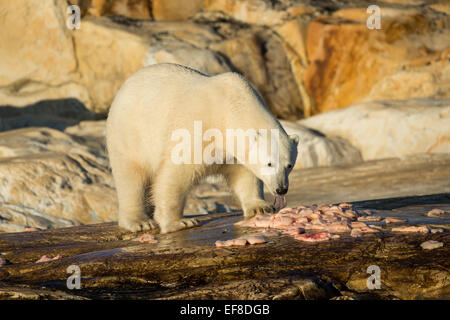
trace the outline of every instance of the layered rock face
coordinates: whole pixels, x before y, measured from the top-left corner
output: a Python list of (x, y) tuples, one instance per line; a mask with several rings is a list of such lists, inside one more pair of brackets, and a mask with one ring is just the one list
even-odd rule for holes
[(308, 1), (224, 0), (169, 1), (119, 0), (114, 1), (94, 0), (69, 1), (80, 6), (83, 16), (80, 30), (69, 30), (65, 24), (69, 18), (66, 1), (40, 1), (32, 2), (21, 0), (15, 3), (3, 2), (0, 6), (6, 17), (0, 22), (1, 30), (12, 30), (1, 34), (2, 75), (0, 79), (0, 101), (2, 105), (24, 106), (44, 99), (77, 98), (95, 112), (106, 112), (118, 88), (128, 76), (144, 65), (159, 62), (173, 62), (185, 64), (211, 74), (233, 71), (241, 72), (262, 95), (273, 113), (283, 119), (292, 120), (366, 101), (418, 98), (450, 98), (449, 63), (450, 24), (445, 1), (403, 2), (399, 4), (385, 1), (380, 4), (380, 29), (369, 29), (366, 24), (370, 16), (365, 1), (354, 1), (351, 7), (346, 2), (318, 3)]
[(364, 9), (342, 9), (333, 13), (331, 17), (319, 17), (309, 25), (307, 39), (307, 52), (310, 63), (304, 78), (305, 84), (317, 107), (315, 111), (320, 112), (342, 108), (357, 102), (390, 99), (426, 98), (431, 97), (448, 98), (450, 93), (448, 82), (450, 69), (449, 59), (450, 27), (448, 16), (415, 9), (393, 9), (381, 8), (381, 30), (369, 30), (366, 25), (367, 14)]

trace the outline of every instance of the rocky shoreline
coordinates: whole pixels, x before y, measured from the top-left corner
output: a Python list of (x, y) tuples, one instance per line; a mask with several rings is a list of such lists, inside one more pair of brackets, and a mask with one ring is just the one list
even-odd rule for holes
[[(291, 236), (267, 237), (267, 243), (237, 248), (217, 248), (213, 245), (216, 240), (227, 239), (253, 232), (241, 227), (232, 226), (241, 218), (240, 213), (218, 213), (199, 217), (202, 222), (200, 227), (165, 235), (156, 235), (157, 243), (138, 243), (132, 239), (137, 235), (120, 231), (114, 223), (110, 223), (34, 232), (0, 234), (0, 253), (10, 262), (0, 268), (0, 298), (45, 299), (275, 299), (448, 299), (450, 294), (448, 244), (450, 238), (448, 217), (444, 222), (445, 232), (432, 234), (412, 233), (392, 233), (389, 227), (383, 227), (381, 233), (369, 235), (356, 239), (343, 235), (339, 239), (312, 244), (294, 240)], [(433, 196), (399, 198), (353, 203), (359, 209), (368, 208), (376, 214), (402, 216), (411, 216), (411, 210), (427, 212), (428, 207), (449, 209), (449, 194)], [(65, 271), (69, 265), (78, 265), (81, 271), (81, 289), (68, 290), (65, 281), (70, 275)], [(377, 265), (381, 270), (381, 290), (369, 290), (365, 282), (370, 275), (366, 269), (371, 265)], [(446, 245), (430, 250), (422, 249), (421, 244), (430, 240), (441, 242)], [(35, 263), (43, 254), (51, 256), (61, 255), (61, 259), (40, 263)]]

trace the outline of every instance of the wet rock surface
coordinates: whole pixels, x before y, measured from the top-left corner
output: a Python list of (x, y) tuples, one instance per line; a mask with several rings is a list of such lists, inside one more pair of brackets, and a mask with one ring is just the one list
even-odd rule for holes
[[(374, 215), (407, 217), (408, 225), (438, 225), (445, 230), (441, 233), (430, 233), (398, 234), (391, 232), (392, 225), (382, 225), (377, 233), (354, 239), (348, 233), (335, 240), (316, 243), (298, 241), (289, 236), (272, 236), (268, 231), (265, 237), (266, 243), (235, 247), (219, 248), (214, 246), (214, 242), (247, 236), (255, 231), (233, 225), (243, 217), (238, 213), (222, 213), (200, 216), (201, 223), (199, 227), (170, 234), (156, 235), (157, 243), (140, 243), (133, 240), (140, 234), (131, 234), (119, 229), (115, 223), (109, 223), (35, 232), (0, 234), (0, 250), (2, 257), (11, 262), (0, 267), (0, 297), (33, 299), (37, 297), (56, 299), (63, 298), (90, 298), (113, 299), (131, 298), (146, 299), (328, 299), (341, 297), (387, 299), (395, 298), (406, 299), (450, 299), (449, 251), (447, 243), (450, 239), (450, 219), (427, 217), (426, 213), (432, 208), (446, 210), (450, 208), (450, 198), (448, 194), (431, 196), (398, 198), (352, 203), (357, 210), (370, 210)], [(81, 271), (81, 290), (70, 290), (65, 286), (68, 275), (66, 269), (71, 265), (78, 265)], [(368, 290), (366, 283), (368, 276), (367, 269), (372, 264), (381, 268), (381, 290)], [(423, 251), (421, 244), (430, 240), (444, 243), (445, 246)], [(34, 263), (44, 255), (51, 257), (61, 255), (61, 259), (40, 263)]]

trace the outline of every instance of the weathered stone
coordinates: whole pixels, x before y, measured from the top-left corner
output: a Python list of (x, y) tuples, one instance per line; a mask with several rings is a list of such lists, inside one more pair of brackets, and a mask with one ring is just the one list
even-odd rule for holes
[(61, 291), (57, 290), (41, 289), (37, 288), (35, 289), (31, 289), (26, 286), (21, 286), (7, 287), (0, 287), (0, 299), (23, 300), (89, 300), (83, 297), (74, 295)]
[(145, 58), (149, 47), (145, 40), (140, 36), (127, 31), (118, 25), (109, 23), (105, 20), (95, 20), (84, 19), (82, 28), (74, 33), (74, 40), (76, 44), (76, 52), (78, 60), (78, 70), (81, 76), (81, 81), (88, 91), (93, 104), (92, 109), (97, 112), (106, 112), (109, 108), (112, 101), (115, 95), (125, 79), (144, 65)]
[(281, 124), (288, 134), (296, 134), (301, 138), (298, 147), (298, 156), (294, 169), (337, 165), (344, 164), (358, 163), (362, 161), (359, 151), (349, 143), (343, 139), (337, 138), (329, 138), (319, 132), (293, 122), (281, 121)]
[[(242, 249), (238, 248), (214, 248), (214, 241), (249, 234), (244, 228), (237, 228), (232, 225), (242, 217), (238, 213), (204, 215), (199, 218), (202, 222), (200, 227), (163, 235), (156, 235), (158, 243), (140, 244), (132, 240), (141, 233), (135, 234), (125, 232), (112, 223), (53, 230), (0, 235), (0, 250), (11, 263), (0, 268), (0, 294), (2, 298), (8, 298), (7, 292), (35, 292), (20, 298), (34, 299), (37, 295), (44, 299), (55, 297), (43, 295), (50, 289), (59, 291), (58, 297), (65, 298), (63, 292), (70, 293), (66, 286), (67, 266), (75, 264), (81, 268), (81, 289), (77, 290), (77, 297), (102, 299), (106, 298), (151, 299), (331, 299), (359, 299), (364, 297), (374, 299), (447, 299), (449, 294), (448, 255), (448, 245), (433, 251), (422, 250), (420, 244), (425, 241), (448, 242), (450, 233), (433, 234), (395, 235), (384, 229), (381, 235), (361, 238), (356, 241), (345, 235), (338, 240), (312, 245), (296, 241), (289, 237), (269, 237), (267, 243)], [(376, 214), (395, 214), (403, 214), (409, 211), (407, 203), (414, 204), (416, 209), (426, 211), (427, 207), (421, 207), (420, 202), (434, 201), (433, 206), (440, 208), (448, 199), (448, 195), (440, 198), (405, 198), (402, 203), (399, 199), (382, 199), (367, 207)], [(381, 268), (381, 290), (371, 290), (367, 286), (367, 267), (374, 264)], [(54, 256), (60, 255), (61, 259), (35, 264), (36, 260), (43, 255)]]
[(149, 6), (150, 1), (142, 0), (116, 0), (112, 1), (106, 0), (78, 0), (78, 5), (86, 9), (87, 13), (95, 16), (116, 15), (120, 15), (132, 18), (142, 19), (151, 18), (151, 9)]
[(185, 20), (193, 15), (197, 12), (202, 8), (205, 1), (203, 0), (192, 0), (188, 1), (180, 0), (152, 0), (152, 11), (153, 15), (156, 20), (163, 20), (176, 21)]
[[(15, 6), (3, 4), (6, 15), (3, 29), (10, 28), (14, 31), (2, 33), (2, 60), (4, 72), (0, 78), (0, 105), (25, 106), (43, 100), (73, 98), (78, 100), (91, 110), (103, 113), (107, 111), (116, 92), (126, 78), (147, 62), (175, 62), (198, 67), (205, 72), (214, 74), (231, 70), (241, 72), (263, 96), (272, 112), (279, 118), (294, 120), (328, 110), (344, 107), (356, 102), (386, 99), (408, 99), (412, 97), (432, 97), (443, 98), (450, 97), (448, 51), (446, 44), (450, 41), (450, 29), (444, 5), (437, 3), (392, 5), (387, 3), (382, 6), (382, 30), (370, 30), (366, 27), (367, 11), (360, 1), (351, 6), (339, 1), (326, 6), (321, 3), (307, 4), (302, 1), (233, 0), (189, 1), (170, 0), (152, 2), (137, 0), (73, 0), (83, 12), (94, 16), (113, 15), (109, 18), (83, 16), (80, 30), (69, 30), (66, 25), (67, 15), (65, 3), (42, 1)], [(151, 17), (151, 9), (158, 21), (128, 19)], [(191, 20), (171, 24), (161, 20), (186, 20)]]
[(443, 247), (444, 244), (442, 242), (431, 240), (424, 242), (420, 245), (424, 250), (430, 250), (438, 248)]
[(85, 88), (76, 82), (77, 76), (77, 63), (71, 31), (66, 27), (65, 6), (63, 1), (25, 1), (21, 0), (15, 2), (3, 1), (0, 5), (2, 16), (0, 27), (3, 31), (0, 36), (0, 54), (2, 58), (0, 62), (0, 105), (24, 106), (45, 99), (77, 98), (90, 107), (90, 102)]
[(314, 101), (313, 100), (306, 90), (304, 82), (304, 77), (308, 63), (306, 47), (306, 33), (309, 20), (308, 18), (300, 17), (299, 18), (291, 20), (276, 29), (276, 32), (283, 38), (286, 55), (289, 61), (291, 67), (291, 71), (293, 75), (302, 100), (301, 108), (305, 117), (311, 116), (315, 111)]
[(317, 11), (315, 8), (304, 3), (296, 3), (296, 1), (276, 2), (264, 0), (249, 0), (245, 1), (235, 0), (206, 0), (203, 8), (207, 11), (219, 11), (231, 17), (236, 20), (250, 24), (271, 26), (280, 24), (289, 19), (301, 14), (311, 14)]
[(145, 65), (150, 65), (158, 63), (174, 63), (184, 65), (193, 68), (209, 75), (214, 75), (230, 71), (230, 68), (223, 57), (210, 50), (199, 48), (185, 42), (174, 40), (168, 40), (163, 42), (155, 43), (149, 50), (146, 58)]
[(436, 2), (438, 3), (433, 3), (428, 6), (434, 10), (445, 13), (445, 14), (450, 15), (450, 4), (448, 3), (440, 2)]
[[(86, 108), (91, 110), (92, 106), (88, 91), (85, 86), (71, 80), (58, 85), (52, 86), (40, 81), (28, 80), (22, 80), (0, 89), (0, 107), (6, 106), (23, 107), (27, 107), (32, 104), (47, 103), (50, 101), (60, 101), (62, 106), (67, 101), (72, 101), (76, 100)], [(39, 116), (50, 117), (53, 115), (51, 114), (41, 115)]]
[(69, 136), (59, 131), (47, 128), (28, 128), (8, 131), (0, 134), (0, 190), (0, 214), (3, 220), (0, 229), (6, 229), (10, 228), (4, 223), (15, 225), (23, 230), (26, 226), (44, 229), (75, 225), (86, 223), (115, 220), (116, 210), (116, 197), (104, 148), (95, 149), (78, 143)]
[(447, 47), (450, 37), (449, 19), (441, 15), (423, 14), (415, 9), (404, 9), (382, 8), (382, 29), (369, 30), (366, 25), (367, 14), (365, 8), (343, 9), (334, 13), (332, 17), (325, 16), (319, 17), (309, 24), (307, 35), (307, 55), (310, 62), (304, 76), (305, 85), (314, 102), (317, 112), (321, 112), (345, 107), (357, 102), (385, 99), (394, 99), (440, 97), (450, 97), (450, 88), (448, 84), (449, 65), (447, 57)]
[[(20, 0), (14, 2), (2, 1), (0, 5), (2, 16), (0, 23), (1, 34), (0, 39), (1, 44), (0, 49), (0, 70), (2, 70), (0, 77), (0, 87), (16, 84), (22, 81), (34, 81), (43, 82), (49, 86), (57, 85), (70, 79), (70, 73), (76, 72), (76, 58), (73, 51), (73, 44), (70, 32), (65, 23), (65, 6), (63, 1), (47, 1), (43, 0), (33, 1)], [(29, 94), (29, 90), (17, 88), (21, 91), (25, 91)], [(0, 101), (0, 105), (5, 103)]]
[(402, 101), (384, 101), (358, 104), (341, 110), (336, 110), (312, 117), (298, 122), (304, 126), (318, 130), (331, 137), (339, 137), (344, 139), (359, 150), (364, 160), (397, 157), (421, 153), (450, 153), (450, 100), (428, 99), (418, 99)]
[(292, 73), (287, 48), (283, 47), (283, 42), (276, 33), (256, 28), (257, 29), (244, 29), (231, 36), (227, 39), (222, 41), (217, 41), (208, 46), (213, 50), (219, 52), (229, 59), (233, 69), (244, 75), (262, 96), (272, 113), (279, 118), (295, 120), (302, 117), (303, 113), (303, 100)]
[[(450, 154), (422, 154), (421, 155), (407, 156), (400, 158), (377, 160), (329, 167), (311, 168), (292, 171), (289, 177), (290, 187), (287, 196), (288, 206), (298, 203), (307, 205), (321, 203), (339, 203), (345, 201), (358, 201), (396, 197), (402, 197), (418, 195), (450, 193), (450, 186), (448, 182), (450, 178)], [(424, 215), (434, 207), (430, 207), (427, 211), (420, 213)], [(266, 195), (271, 202), (272, 197), (267, 193)]]

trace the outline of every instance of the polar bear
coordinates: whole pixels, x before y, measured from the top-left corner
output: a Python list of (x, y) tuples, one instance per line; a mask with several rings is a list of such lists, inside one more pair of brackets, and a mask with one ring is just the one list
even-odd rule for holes
[[(283, 195), (288, 192), (288, 176), (296, 162), (298, 136), (288, 136), (280, 124), (267, 108), (260, 96), (242, 76), (231, 72), (213, 76), (209, 76), (193, 69), (179, 65), (165, 63), (144, 67), (127, 79), (116, 95), (109, 112), (107, 120), (106, 136), (108, 153), (118, 196), (118, 225), (133, 232), (159, 227), (161, 233), (171, 232), (198, 225), (198, 220), (191, 218), (183, 218), (183, 210), (187, 194), (192, 187), (209, 175), (223, 176), (240, 202), (246, 219), (260, 213), (270, 213), (274, 208), (264, 200), (263, 185), (267, 186), (269, 193)], [(179, 163), (174, 157), (174, 151), (181, 142), (173, 139), (177, 132), (194, 134), (194, 123), (200, 123), (203, 130), (226, 136), (225, 130), (247, 131), (255, 129), (256, 135), (248, 135), (249, 143), (245, 145), (243, 154), (236, 152), (239, 143), (228, 150), (221, 147), (218, 138), (213, 144), (218, 148), (213, 152), (216, 162), (196, 161)], [(278, 152), (261, 152), (261, 161), (249, 161), (249, 154), (263, 137), (261, 131), (278, 129), (278, 140), (270, 141), (270, 147), (276, 143)], [(205, 140), (195, 147), (205, 149)], [(273, 170), (269, 174), (263, 170), (268, 168)]]

